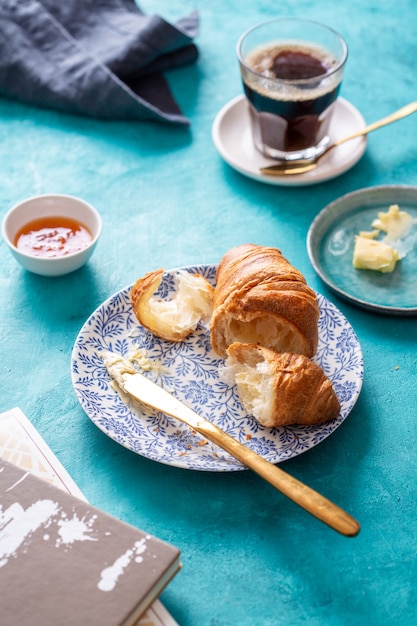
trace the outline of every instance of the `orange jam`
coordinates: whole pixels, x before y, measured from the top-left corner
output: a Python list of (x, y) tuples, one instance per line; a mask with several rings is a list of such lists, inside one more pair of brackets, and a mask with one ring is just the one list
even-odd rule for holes
[(88, 229), (80, 223), (70, 218), (50, 216), (34, 220), (28, 223), (17, 233), (14, 243), (16, 247), (24, 253), (34, 256), (48, 258), (52, 258), (66, 256), (72, 254), (81, 250), (88, 246), (92, 239), (92, 236)]

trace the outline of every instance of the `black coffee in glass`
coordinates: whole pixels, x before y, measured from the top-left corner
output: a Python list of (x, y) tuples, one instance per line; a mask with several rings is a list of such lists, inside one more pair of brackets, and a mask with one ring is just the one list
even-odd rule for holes
[[(253, 138), (256, 147), (265, 155), (276, 158), (284, 158), (290, 153), (305, 152), (304, 157), (314, 157), (314, 149), (320, 150), (323, 143), (328, 143), (328, 131), (332, 113), (340, 88), (342, 76), (342, 68), (346, 55), (346, 48), (343, 41), (334, 33), (321, 25), (308, 22), (304, 29), (309, 39), (287, 37), (259, 45), (259, 40), (263, 37), (256, 32), (276, 30), (279, 34), (286, 20), (274, 20), (251, 30), (241, 38), (238, 52), (244, 89), (249, 105)], [(333, 37), (341, 50), (335, 50), (322, 44), (322, 39), (327, 43)], [(289, 20), (291, 28), (299, 33), (301, 20)], [(318, 36), (323, 28), (326, 35), (323, 39)], [(255, 38), (255, 47), (247, 43)], [(312, 38), (312, 30), (316, 36)]]

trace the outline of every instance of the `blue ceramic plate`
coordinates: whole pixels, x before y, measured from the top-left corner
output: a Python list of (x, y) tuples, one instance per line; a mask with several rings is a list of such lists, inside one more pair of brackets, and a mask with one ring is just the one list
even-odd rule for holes
[(352, 263), (354, 243), (354, 237), (362, 230), (372, 230), (371, 223), (380, 211), (386, 212), (391, 204), (398, 204), (401, 210), (405, 210), (417, 220), (417, 187), (392, 185), (364, 189), (345, 195), (330, 204), (320, 212), (311, 225), (307, 238), (307, 247), (309, 256), (315, 270), (322, 280), (334, 291), (344, 298), (361, 307), (382, 313), (407, 316), (417, 314), (417, 287), (416, 283), (417, 265), (417, 224), (404, 241), (409, 250), (405, 258), (398, 262), (394, 272), (385, 274), (376, 271), (355, 269)]
[[(336, 307), (320, 295), (319, 347), (315, 359), (331, 379), (341, 403), (341, 414), (329, 423), (318, 426), (295, 426), (272, 429), (262, 427), (243, 410), (234, 388), (228, 386), (218, 378), (218, 368), (222, 362), (211, 349), (208, 327), (201, 325), (184, 342), (173, 343), (158, 339), (139, 325), (133, 313), (129, 298), (130, 286), (104, 302), (85, 323), (78, 336), (72, 354), (72, 380), (76, 395), (83, 408), (95, 425), (115, 441), (136, 453), (159, 462), (189, 469), (213, 471), (233, 471), (245, 469), (242, 464), (213, 444), (205, 441), (186, 426), (172, 418), (141, 408), (116, 391), (99, 355), (104, 349), (126, 356), (139, 347), (154, 365), (153, 371), (146, 374), (206, 418), (273, 463), (281, 462), (308, 450), (322, 441), (341, 425), (352, 409), (361, 390), (363, 375), (362, 353), (356, 334), (346, 319)], [(162, 298), (170, 298), (174, 293), (174, 278), (176, 270), (165, 272), (159, 291)], [(185, 269), (203, 275), (214, 285), (216, 266), (198, 266)]]

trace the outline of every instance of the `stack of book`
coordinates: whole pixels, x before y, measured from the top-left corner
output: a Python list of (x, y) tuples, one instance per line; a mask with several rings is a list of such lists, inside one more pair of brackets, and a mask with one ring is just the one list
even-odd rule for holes
[(7, 600), (2, 603), (1, 626), (35, 626), (96, 624), (102, 626), (175, 626), (176, 622), (156, 598), (181, 567), (179, 549), (156, 537), (123, 522), (88, 504), (82, 493), (22, 412), (17, 408), (0, 415), (0, 595)]

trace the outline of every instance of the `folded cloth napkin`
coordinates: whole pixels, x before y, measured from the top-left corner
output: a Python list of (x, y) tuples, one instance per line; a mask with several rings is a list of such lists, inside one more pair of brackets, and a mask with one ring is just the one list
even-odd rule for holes
[(189, 124), (189, 120), (183, 116), (162, 73), (168, 69), (194, 62), (199, 53), (192, 41), (198, 31), (198, 16), (196, 12), (172, 25), (159, 16), (145, 16), (133, 0), (0, 0), (0, 95), (14, 98), (21, 101), (70, 113), (81, 114), (105, 119), (148, 120), (179, 124)]

